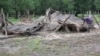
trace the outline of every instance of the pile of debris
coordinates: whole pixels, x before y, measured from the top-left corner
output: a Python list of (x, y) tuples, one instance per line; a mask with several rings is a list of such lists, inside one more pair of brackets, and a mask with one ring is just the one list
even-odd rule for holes
[[(15, 35), (32, 35), (37, 32), (40, 31), (48, 31), (53, 32), (60, 31), (64, 31), (70, 33), (68, 32), (73, 32), (86, 31), (87, 29), (87, 25), (82, 26), (83, 19), (82, 21), (80, 18), (76, 17), (73, 15), (61, 13), (62, 12), (56, 11), (51, 13), (50, 9), (46, 11), (46, 15), (42, 16), (33, 22), (29, 25), (22, 24), (10, 25), (7, 26), (7, 34), (10, 35), (14, 34)], [(2, 29), (2, 31), (5, 35), (5, 29)]]

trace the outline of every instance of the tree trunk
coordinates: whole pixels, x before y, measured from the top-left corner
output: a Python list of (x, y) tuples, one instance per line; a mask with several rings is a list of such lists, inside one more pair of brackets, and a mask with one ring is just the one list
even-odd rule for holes
[(1, 11), (2, 17), (4, 24), (5, 35), (7, 36), (8, 35), (7, 30), (7, 24), (5, 16), (5, 15), (2, 7)]

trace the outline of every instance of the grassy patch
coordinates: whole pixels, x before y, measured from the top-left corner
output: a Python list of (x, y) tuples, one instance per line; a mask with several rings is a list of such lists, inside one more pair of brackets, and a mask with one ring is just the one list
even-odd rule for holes
[[(19, 22), (20, 20), (13, 17), (9, 17), (9, 19), (8, 20), (15, 24)], [(36, 17), (32, 17), (32, 19), (38, 19), (40, 17), (38, 16), (34, 16)]]
[[(15, 19), (14, 17), (9, 17), (9, 20), (13, 23), (15, 24), (19, 22), (19, 19)], [(100, 14), (95, 14), (95, 16), (98, 22), (100, 22)], [(34, 16), (36, 17), (32, 17), (32, 19), (37, 19), (41, 16)], [(80, 13), (78, 17), (82, 19), (82, 15)], [(86, 15), (85, 13), (84, 15)]]
[(41, 16), (36, 16), (34, 17), (33, 18), (33, 19), (37, 19)]
[(15, 24), (16, 22), (17, 24), (19, 20), (13, 17), (9, 17), (9, 19), (8, 20)]
[(41, 51), (42, 47), (41, 49), (40, 40), (38, 39), (32, 39), (28, 40), (26, 44), (29, 50), (34, 51)]
[(94, 16), (96, 17), (96, 18), (99, 23), (100, 21), (100, 15), (99, 14)]

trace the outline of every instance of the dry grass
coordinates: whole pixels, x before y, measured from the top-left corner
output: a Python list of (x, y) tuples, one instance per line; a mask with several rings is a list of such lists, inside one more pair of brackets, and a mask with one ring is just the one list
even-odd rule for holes
[(96, 32), (86, 33), (74, 33), (68, 34), (61, 32), (63, 33), (48, 33), (46, 32), (45, 34), (45, 32), (41, 35), (35, 36), (23, 37), (19, 38), (15, 38), (3, 40), (0, 40), (0, 56), (99, 56), (100, 54), (99, 55), (100, 51), (100, 33), (99, 33), (100, 31), (94, 31)]

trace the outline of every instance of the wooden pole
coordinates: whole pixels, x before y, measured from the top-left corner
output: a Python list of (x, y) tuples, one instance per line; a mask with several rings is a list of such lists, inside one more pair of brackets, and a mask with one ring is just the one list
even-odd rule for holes
[(4, 25), (5, 35), (8, 36), (7, 29), (7, 24), (5, 16), (3, 9), (4, 8), (1, 8), (1, 12)]
[(94, 15), (93, 13), (93, 17), (95, 21), (99, 27), (100, 29), (100, 26), (95, 16)]

